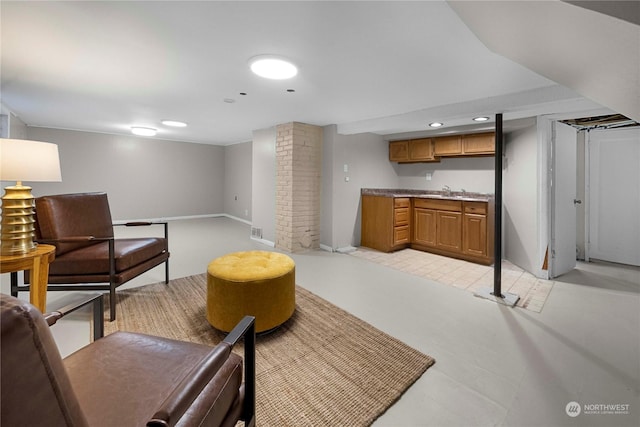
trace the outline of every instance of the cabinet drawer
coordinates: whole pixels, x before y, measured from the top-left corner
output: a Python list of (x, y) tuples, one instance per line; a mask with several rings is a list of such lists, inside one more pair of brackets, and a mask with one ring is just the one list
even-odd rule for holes
[(407, 225), (409, 224), (409, 210), (408, 206), (403, 208), (395, 208), (394, 213), (394, 225), (396, 226)]
[(487, 214), (487, 203), (483, 202), (464, 202), (464, 212), (466, 213), (483, 214)]
[(410, 235), (409, 226), (405, 225), (403, 226), (394, 227), (394, 245), (408, 243), (410, 242)]
[(461, 212), (462, 210), (462, 201), (448, 200), (433, 199), (423, 198), (414, 198), (414, 206), (417, 208), (421, 208), (439, 210)]
[(410, 206), (410, 198), (395, 198), (394, 201), (394, 207), (397, 208), (409, 208)]

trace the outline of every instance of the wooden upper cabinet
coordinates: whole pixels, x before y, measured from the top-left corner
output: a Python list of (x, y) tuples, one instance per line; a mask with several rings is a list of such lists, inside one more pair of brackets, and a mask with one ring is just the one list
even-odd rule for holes
[(459, 155), (463, 154), (462, 147), (462, 140), (460, 135), (453, 136), (441, 137), (434, 138), (434, 156), (450, 156)]
[(409, 161), (409, 146), (408, 141), (391, 141), (389, 144), (389, 160), (395, 162), (405, 162)]
[(411, 161), (427, 161), (434, 160), (434, 155), (433, 146), (431, 138), (426, 138), (422, 139), (409, 140), (409, 157)]
[(389, 144), (389, 157), (390, 161), (401, 162), (416, 162), (439, 161), (434, 157), (433, 146), (431, 138), (424, 138), (422, 139), (391, 141)]
[(462, 138), (463, 154), (495, 154), (495, 133), (483, 133), (481, 134), (477, 134), (463, 135)]
[(415, 162), (439, 162), (441, 157), (472, 156), (480, 156), (493, 155), (495, 152), (495, 134), (491, 132), (476, 134), (443, 136), (437, 137), (407, 140), (391, 141), (389, 144), (389, 157), (390, 161), (402, 163)]

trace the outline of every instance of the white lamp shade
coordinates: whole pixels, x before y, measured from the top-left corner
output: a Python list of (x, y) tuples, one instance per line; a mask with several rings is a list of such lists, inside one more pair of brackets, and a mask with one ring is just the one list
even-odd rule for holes
[(4, 181), (25, 181), (30, 182), (35, 181), (56, 182), (61, 181), (61, 173), (58, 149), (57, 144), (36, 141), (13, 139), (0, 139), (0, 179)]

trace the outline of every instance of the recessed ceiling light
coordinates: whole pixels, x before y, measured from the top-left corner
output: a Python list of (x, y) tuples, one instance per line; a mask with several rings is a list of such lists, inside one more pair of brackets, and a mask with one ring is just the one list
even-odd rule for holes
[(488, 121), (489, 119), (489, 117), (484, 116), (480, 117), (476, 117), (472, 119), (477, 122), (481, 122)]
[(443, 126), (443, 123), (437, 122), (433, 122), (428, 125), (431, 127), (439, 127)]
[(185, 127), (188, 125), (184, 122), (171, 120), (163, 120), (161, 123), (164, 125), (174, 127)]
[(153, 128), (143, 127), (131, 127), (131, 132), (136, 135), (141, 136), (155, 136), (157, 132), (157, 130)]
[(235, 102), (235, 99), (229, 98), (225, 98), (224, 97), (223, 102), (227, 103), (231, 103), (230, 104)]
[(283, 58), (271, 55), (261, 55), (251, 58), (249, 61), (250, 67), (252, 71), (259, 76), (270, 79), (280, 80), (292, 78), (292, 77), (296, 76), (298, 71), (296, 66), (289, 61)]

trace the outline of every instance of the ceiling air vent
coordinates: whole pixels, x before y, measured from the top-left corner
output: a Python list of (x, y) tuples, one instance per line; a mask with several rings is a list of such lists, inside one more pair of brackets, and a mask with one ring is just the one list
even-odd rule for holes
[(602, 129), (606, 129), (639, 126), (640, 124), (620, 114), (615, 114), (613, 115), (609, 115), (563, 120), (561, 122), (569, 125), (581, 130)]

